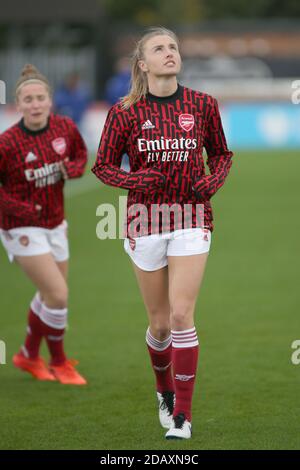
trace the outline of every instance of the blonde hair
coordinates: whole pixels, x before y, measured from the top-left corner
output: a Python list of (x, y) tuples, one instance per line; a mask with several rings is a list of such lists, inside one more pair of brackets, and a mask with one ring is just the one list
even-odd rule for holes
[(16, 84), (15, 91), (15, 97), (17, 101), (18, 97), (18, 96), (21, 89), (23, 85), (33, 83), (39, 83), (45, 85), (47, 89), (50, 97), (52, 93), (50, 85), (46, 77), (42, 74), (39, 71), (34, 65), (30, 64), (26, 64), (23, 68), (21, 72), (21, 74)]
[(177, 45), (179, 44), (176, 34), (169, 30), (163, 27), (156, 27), (148, 30), (137, 43), (134, 51), (132, 56), (131, 79), (131, 87), (129, 93), (121, 99), (122, 107), (123, 109), (127, 109), (138, 101), (147, 94), (148, 90), (148, 83), (146, 73), (142, 71), (139, 65), (139, 61), (144, 59), (144, 47), (147, 41), (153, 37), (160, 35), (164, 35), (169, 36), (174, 39)]

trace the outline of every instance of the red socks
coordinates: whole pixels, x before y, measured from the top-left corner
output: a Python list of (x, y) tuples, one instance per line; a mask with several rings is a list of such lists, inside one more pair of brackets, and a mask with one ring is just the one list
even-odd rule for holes
[(58, 365), (64, 362), (66, 358), (64, 351), (63, 341), (66, 323), (67, 321), (67, 309), (50, 309), (42, 302), (38, 292), (32, 300), (28, 316), (28, 321), (27, 334), (24, 345), (21, 350), (26, 357), (33, 359), (37, 358), (39, 354), (39, 350), (42, 338), (45, 337), (51, 356), (51, 365)]
[(161, 393), (164, 391), (174, 391), (176, 396), (175, 407), (173, 415), (175, 416), (183, 412), (187, 420), (191, 422), (191, 414), (192, 400), (198, 361), (199, 346), (196, 329), (194, 328), (182, 331), (171, 331), (171, 336), (164, 341), (158, 341), (151, 335), (149, 327), (146, 336), (146, 340), (151, 360), (152, 365), (156, 378), (157, 391)]
[(172, 354), (173, 370), (175, 382), (175, 392), (176, 398), (175, 407), (173, 415), (175, 416), (183, 412), (187, 420), (191, 422), (191, 415), (192, 399), (196, 374), (197, 368), (199, 345), (195, 327), (191, 329), (182, 331), (176, 331), (172, 330)]
[(65, 362), (66, 358), (64, 351), (64, 345), (63, 343), (65, 328), (67, 324), (67, 308), (61, 309), (51, 309), (42, 302), (40, 317), (44, 325), (44, 335), (47, 342), (48, 348), (51, 355), (51, 365), (59, 365)]
[(22, 348), (22, 351), (25, 356), (31, 359), (34, 359), (38, 357), (39, 353), (40, 346), (43, 335), (43, 324), (37, 314), (30, 309), (28, 315), (28, 321), (27, 334), (24, 345)]
[(172, 339), (170, 335), (166, 340), (162, 341), (157, 340), (151, 335), (149, 327), (146, 334), (146, 341), (151, 360), (152, 365), (156, 378), (156, 387), (157, 391), (161, 393), (165, 391), (174, 391), (174, 387), (172, 373), (172, 347), (171, 343)]

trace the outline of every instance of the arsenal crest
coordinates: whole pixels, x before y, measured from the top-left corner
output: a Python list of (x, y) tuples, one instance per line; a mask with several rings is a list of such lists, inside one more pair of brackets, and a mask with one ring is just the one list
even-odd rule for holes
[(66, 141), (64, 138), (60, 137), (61, 138), (56, 138), (56, 139), (52, 141), (52, 146), (55, 152), (60, 155), (62, 156), (65, 153), (66, 149)]
[(180, 115), (179, 116), (179, 124), (181, 128), (188, 132), (189, 131), (193, 128), (195, 123), (194, 118), (194, 116), (190, 114), (182, 114)]
[(25, 247), (29, 245), (29, 237), (25, 235), (23, 235), (19, 237), (19, 243), (23, 246)]

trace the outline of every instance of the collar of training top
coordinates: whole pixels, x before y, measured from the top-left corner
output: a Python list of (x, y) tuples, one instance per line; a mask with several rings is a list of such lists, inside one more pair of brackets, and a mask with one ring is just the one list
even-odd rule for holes
[(151, 101), (153, 101), (163, 103), (167, 103), (175, 101), (182, 96), (183, 90), (183, 86), (182, 86), (178, 84), (177, 90), (171, 95), (167, 96), (160, 97), (152, 94), (149, 91), (146, 96)]
[(49, 115), (46, 126), (43, 127), (43, 128), (36, 130), (32, 130), (26, 127), (24, 123), (24, 118), (21, 119), (18, 124), (21, 129), (25, 132), (30, 135), (38, 135), (48, 130), (50, 122), (50, 117)]

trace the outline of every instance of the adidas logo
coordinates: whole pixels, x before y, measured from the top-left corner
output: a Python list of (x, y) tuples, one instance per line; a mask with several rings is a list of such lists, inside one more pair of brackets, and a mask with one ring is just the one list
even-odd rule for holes
[(146, 120), (142, 126), (143, 131), (144, 130), (147, 129), (151, 129), (156, 127), (150, 122), (152, 121), (148, 120), (147, 121)]
[(31, 162), (37, 160), (38, 158), (33, 152), (29, 152), (26, 157), (25, 160), (25, 162), (28, 162), (26, 163)]

